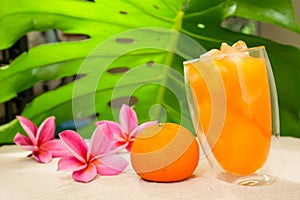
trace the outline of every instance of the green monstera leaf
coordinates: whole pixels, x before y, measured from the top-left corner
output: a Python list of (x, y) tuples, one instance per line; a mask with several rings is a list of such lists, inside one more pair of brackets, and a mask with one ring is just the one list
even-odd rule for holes
[[(275, 76), (279, 98), (280, 107), (281, 133), (300, 137), (300, 124), (299, 120), (300, 98), (297, 92), (300, 88), (297, 82), (300, 77), (299, 64), (300, 50), (294, 47), (280, 44), (260, 37), (234, 32), (222, 27), (221, 23), (230, 16), (236, 16), (275, 24), (300, 33), (298, 24), (294, 17), (293, 8), (290, 0), (268, 0), (264, 1), (242, 0), (238, 1), (228, 0), (189, 0), (118, 0), (114, 1), (98, 0), (94, 2), (74, 0), (21, 0), (17, 1), (3, 0), (0, 3), (0, 49), (5, 49), (11, 46), (21, 37), (31, 31), (42, 31), (57, 29), (65, 33), (85, 35), (89, 38), (81, 41), (62, 42), (40, 45), (33, 48), (19, 56), (9, 65), (0, 69), (1, 88), (0, 93), (0, 102), (5, 102), (15, 97), (18, 93), (27, 89), (39, 82), (77, 75), (82, 77), (71, 83), (36, 97), (25, 109), (22, 114), (38, 124), (48, 116), (55, 115), (57, 124), (70, 120), (80, 121), (91, 115), (98, 114), (98, 119), (117, 120), (118, 109), (122, 103), (134, 104), (140, 123), (151, 119), (155, 119), (180, 123), (190, 128), (191, 124), (188, 112), (183, 81), (183, 61), (197, 57), (202, 53), (212, 48), (218, 48), (222, 42), (233, 43), (240, 39), (245, 41), (249, 46), (265, 45), (270, 58)], [(9, 123), (0, 126), (0, 143), (11, 143), (16, 132), (20, 130), (18, 122), (14, 120)], [(81, 129), (80, 133), (88, 138), (94, 126), (95, 118), (89, 125)]]

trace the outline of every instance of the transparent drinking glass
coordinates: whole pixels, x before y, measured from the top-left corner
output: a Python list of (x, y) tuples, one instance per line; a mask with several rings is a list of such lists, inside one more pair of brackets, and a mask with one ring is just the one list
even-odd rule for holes
[(244, 185), (268, 185), (274, 181), (275, 171), (278, 162), (277, 157), (279, 145), (279, 116), (277, 95), (276, 88), (271, 66), (264, 46), (260, 46), (241, 51), (211, 55), (206, 54), (197, 59), (184, 62), (184, 69), (185, 83), (187, 91), (187, 96), (194, 127), (196, 131), (204, 154), (212, 166), (212, 170), (218, 179), (237, 184)]

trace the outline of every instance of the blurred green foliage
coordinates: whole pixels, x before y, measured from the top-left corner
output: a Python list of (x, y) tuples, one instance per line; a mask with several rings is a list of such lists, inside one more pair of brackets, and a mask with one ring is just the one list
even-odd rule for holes
[[(130, 0), (98, 0), (94, 2), (75, 0), (20, 0), (16, 1), (6, 0), (0, 0), (0, 49), (5, 49), (10, 47), (21, 37), (32, 31), (43, 31), (57, 29), (65, 33), (87, 35), (89, 39), (78, 41), (51, 43), (37, 46), (22, 54), (6, 67), (0, 68), (1, 89), (0, 94), (0, 102), (5, 102), (15, 97), (18, 93), (27, 89), (42, 81), (62, 78), (79, 74), (85, 76), (77, 81), (38, 96), (26, 107), (22, 114), (38, 124), (48, 116), (52, 115), (56, 116), (57, 124), (74, 119), (83, 119), (98, 112), (98, 119), (113, 119), (118, 109), (110, 106), (111, 101), (122, 97), (121, 91), (130, 90), (144, 81), (143, 86), (134, 91), (131, 95), (136, 98), (135, 109), (141, 122), (162, 116), (163, 120), (178, 122), (182, 122), (190, 127), (190, 120), (187, 113), (181, 112), (187, 110), (186, 102), (167, 88), (162, 83), (169, 83), (180, 91), (184, 91), (183, 78), (176, 73), (182, 74), (182, 62), (189, 57), (166, 51), (172, 46), (180, 46), (179, 39), (156, 30), (160, 28), (177, 31), (193, 39), (206, 50), (219, 47), (222, 41), (231, 44), (239, 40), (243, 40), (250, 46), (266, 45), (275, 76), (279, 98), (281, 127), (281, 134), (300, 137), (300, 86), (298, 82), (300, 78), (300, 50), (296, 47), (284, 45), (268, 39), (233, 31), (223, 27), (222, 22), (230, 17), (238, 17), (253, 21), (260, 21), (277, 25), (300, 34), (299, 26), (295, 18), (292, 4), (290, 0), (242, 0), (238, 1), (230, 0)], [(152, 39), (146, 46), (161, 40), (161, 47), (155, 49), (151, 48), (137, 49), (132, 52), (121, 51), (132, 40), (138, 43), (138, 38), (130, 34), (126, 40), (116, 42), (115, 46), (107, 46), (101, 53), (86, 61), (86, 57), (98, 46), (118, 34), (137, 28), (154, 27), (153, 31), (149, 30)], [(0, 127), (0, 143), (10, 143), (16, 132), (21, 131), (18, 121), (14, 120)], [(141, 65), (143, 70), (135, 72), (139, 75), (123, 80), (124, 73), (109, 73), (109, 69), (124, 67), (131, 71)], [(88, 138), (95, 123), (91, 123), (90, 127), (84, 127), (80, 133)], [(153, 63), (157, 65), (171, 66), (175, 73), (168, 69), (151, 67)], [(121, 52), (124, 53), (111, 63), (103, 64)], [(101, 71), (101, 80), (95, 85), (95, 75)], [(77, 99), (82, 103), (74, 112), (74, 103)], [(156, 104), (162, 105), (152, 110), (149, 118), (149, 109)], [(194, 56), (202, 50), (195, 50)], [(110, 54), (104, 56), (106, 52)], [(92, 98), (87, 98), (90, 94)]]

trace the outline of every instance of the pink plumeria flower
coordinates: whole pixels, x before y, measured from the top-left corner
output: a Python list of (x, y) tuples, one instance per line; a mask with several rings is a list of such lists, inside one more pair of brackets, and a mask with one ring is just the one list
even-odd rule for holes
[(28, 136), (27, 137), (19, 133), (16, 134), (14, 138), (14, 142), (21, 147), (26, 150), (32, 151), (32, 155), (37, 161), (42, 163), (46, 163), (52, 160), (52, 158), (64, 156), (67, 152), (64, 146), (59, 139), (54, 139), (55, 133), (55, 117), (49, 117), (43, 121), (39, 128), (32, 122), (27, 118), (20, 116), (16, 116), (22, 127)]
[(127, 151), (130, 151), (133, 143), (136, 137), (142, 130), (151, 125), (157, 124), (157, 121), (152, 121), (143, 123), (139, 127), (138, 123), (138, 119), (135, 111), (129, 106), (125, 104), (123, 104), (120, 111), (119, 116), (119, 123), (118, 123), (111, 121), (103, 120), (96, 123), (97, 126), (104, 125), (104, 132), (111, 141), (117, 146), (126, 148)]
[(120, 150), (116, 148), (116, 146), (109, 141), (106, 136), (103, 132), (103, 126), (98, 126), (95, 130), (91, 139), (89, 149), (83, 138), (77, 133), (75, 131), (67, 130), (59, 134), (60, 138), (68, 150), (70, 151), (71, 155), (62, 157), (58, 163), (58, 170), (62, 170), (73, 171), (72, 177), (75, 181), (82, 182), (86, 183), (91, 181), (95, 178), (97, 174), (102, 175), (116, 175), (120, 173), (127, 167), (128, 163), (124, 158), (117, 154)]

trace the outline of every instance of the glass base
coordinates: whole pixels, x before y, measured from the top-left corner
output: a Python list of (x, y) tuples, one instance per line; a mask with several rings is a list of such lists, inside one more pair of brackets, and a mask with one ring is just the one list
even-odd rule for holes
[(220, 180), (230, 183), (243, 186), (264, 186), (272, 184), (274, 182), (274, 178), (272, 176), (261, 174), (255, 174), (244, 176), (233, 175), (231, 174), (225, 173), (221, 173), (217, 175), (217, 178)]

